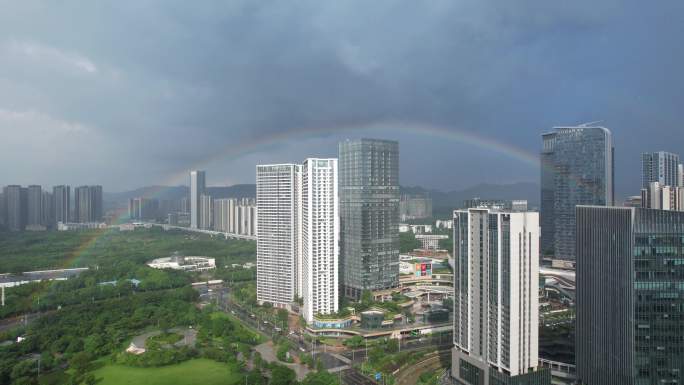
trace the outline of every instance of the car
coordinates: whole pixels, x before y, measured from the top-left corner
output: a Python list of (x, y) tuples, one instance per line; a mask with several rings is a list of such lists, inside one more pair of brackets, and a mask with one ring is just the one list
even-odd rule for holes
[(274, 330), (277, 332), (279, 332), (283, 330), (279, 327), (275, 327)]

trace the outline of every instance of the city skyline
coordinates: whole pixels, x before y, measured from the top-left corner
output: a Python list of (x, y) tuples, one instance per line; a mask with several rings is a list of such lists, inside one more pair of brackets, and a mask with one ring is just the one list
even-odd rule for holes
[(407, 1), (148, 0), (144, 1), (8, 0), (0, 13), (0, 278), (0, 384), (263, 385), (684, 385), (684, 108), (684, 2), (623, 0)]

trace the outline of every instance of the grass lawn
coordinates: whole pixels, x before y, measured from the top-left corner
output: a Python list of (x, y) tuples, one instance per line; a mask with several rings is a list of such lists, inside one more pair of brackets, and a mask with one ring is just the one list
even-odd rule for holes
[(107, 365), (93, 372), (96, 378), (101, 380), (97, 385), (190, 385), (194, 384), (211, 385), (234, 385), (241, 384), (244, 380), (236, 368), (228, 364), (205, 359), (195, 359), (178, 364), (155, 368), (141, 368), (118, 365)]

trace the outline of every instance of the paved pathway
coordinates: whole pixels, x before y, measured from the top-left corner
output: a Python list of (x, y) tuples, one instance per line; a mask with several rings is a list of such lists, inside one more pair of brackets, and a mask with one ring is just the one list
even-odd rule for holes
[(298, 381), (303, 380), (310, 371), (305, 365), (293, 363), (285, 363), (278, 360), (275, 353), (273, 344), (272, 340), (255, 347), (255, 350), (260, 353), (263, 359), (268, 362), (277, 362), (277, 363), (288, 367), (294, 370), (297, 376)]
[[(193, 329), (183, 328), (174, 328), (169, 330), (169, 332), (179, 334), (184, 337), (173, 345), (177, 347), (184, 346), (195, 346), (197, 331)], [(156, 331), (148, 332), (137, 336), (133, 338), (131, 344), (138, 348), (145, 349), (146, 347), (146, 342), (148, 338), (158, 335), (162, 333), (162, 332), (158, 330)]]

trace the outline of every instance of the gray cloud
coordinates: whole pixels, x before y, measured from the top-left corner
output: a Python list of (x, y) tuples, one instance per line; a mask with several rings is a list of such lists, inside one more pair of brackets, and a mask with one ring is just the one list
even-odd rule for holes
[(184, 172), (193, 167), (207, 167), (210, 183), (252, 182), (256, 161), (295, 161), (311, 155), (334, 156), (338, 139), (379, 135), (401, 140), (402, 183), (448, 189), (484, 182), (537, 180), (538, 168), (500, 150), (414, 129), (406, 130), (377, 129), (384, 122), (403, 122), (405, 126), (439, 126), (477, 136), (536, 154), (540, 145), (539, 134), (554, 125), (604, 119), (616, 136), (618, 190), (626, 195), (638, 189), (638, 152), (664, 149), (681, 153), (684, 140), (681, 133), (683, 5), (679, 2), (593, 1), (557, 2), (530, 0), (512, 2), (439, 0), (427, 2), (388, 1), (236, 1), (203, 1), (196, 4), (181, 1), (119, 2), (3, 2), (0, 23), (0, 156), (2, 183), (101, 183), (110, 191), (157, 183), (185, 183)]

